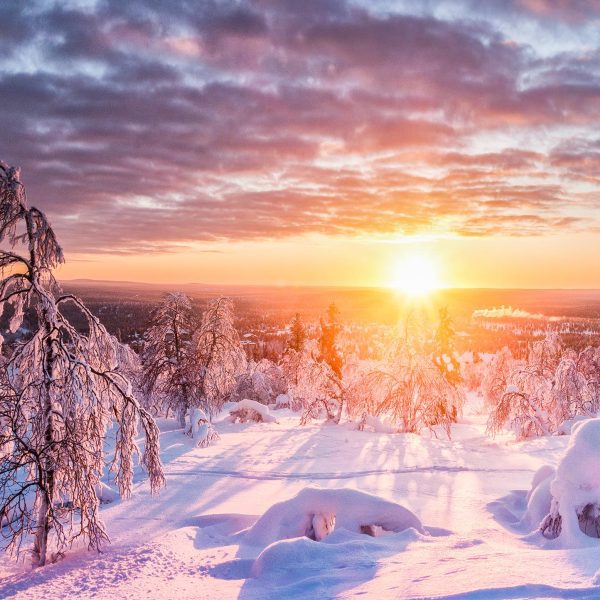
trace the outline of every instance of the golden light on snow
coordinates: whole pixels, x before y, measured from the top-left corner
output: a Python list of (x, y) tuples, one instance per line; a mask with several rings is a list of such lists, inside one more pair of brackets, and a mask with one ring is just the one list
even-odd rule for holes
[(438, 266), (434, 258), (424, 254), (411, 254), (401, 258), (393, 265), (390, 286), (410, 296), (424, 296), (442, 287)]

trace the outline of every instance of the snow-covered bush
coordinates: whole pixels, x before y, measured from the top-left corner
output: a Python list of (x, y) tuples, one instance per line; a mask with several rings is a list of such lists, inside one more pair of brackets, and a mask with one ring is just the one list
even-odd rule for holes
[(198, 447), (206, 447), (210, 445), (215, 441), (219, 439), (218, 435), (205, 411), (199, 408), (191, 408), (186, 416), (186, 433), (195, 440)]
[(488, 420), (488, 432), (494, 435), (501, 429), (506, 426), (513, 431), (519, 440), (542, 435), (550, 435), (553, 431), (552, 415), (548, 410), (551, 405), (551, 398), (552, 386), (551, 381), (533, 371), (521, 369), (510, 374), (509, 383), (496, 406), (492, 411)]
[(290, 393), (286, 393), (284, 394), (280, 394), (276, 397), (275, 402), (275, 409), (292, 408), (293, 404), (293, 399)]
[(242, 399), (230, 410), (229, 417), (229, 421), (242, 423), (249, 422), (259, 422), (272, 423), (276, 422), (276, 418), (271, 414), (269, 408), (265, 405), (250, 399)]
[(600, 454), (600, 419), (590, 419), (576, 425), (564, 455), (558, 466), (555, 477), (550, 484), (552, 499), (550, 511), (539, 527), (544, 536), (551, 539), (559, 537), (563, 546), (578, 546), (585, 540), (585, 536), (600, 538)]
[(484, 376), (487, 371), (487, 365), (482, 359), (477, 357), (477, 353), (469, 353), (464, 354), (459, 361), (462, 384), (467, 391), (472, 392), (480, 391), (482, 388)]
[(292, 498), (272, 505), (244, 535), (244, 541), (251, 545), (264, 547), (276, 541), (304, 536), (316, 540), (322, 539), (334, 529), (343, 529), (357, 533), (373, 534), (376, 527), (386, 531), (399, 532), (412, 527), (419, 532), (424, 533), (423, 527), (418, 517), (409, 510), (401, 505), (361, 491), (346, 488), (338, 489), (323, 489), (307, 486)]

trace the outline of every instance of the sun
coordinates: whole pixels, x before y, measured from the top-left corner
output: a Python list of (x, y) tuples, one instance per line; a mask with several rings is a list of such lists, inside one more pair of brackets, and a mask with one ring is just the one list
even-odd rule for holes
[(392, 270), (392, 274), (389, 286), (394, 288), (410, 296), (424, 296), (432, 292), (441, 287), (441, 283), (436, 262), (433, 258), (427, 255), (419, 254), (412, 254), (403, 257), (394, 264)]

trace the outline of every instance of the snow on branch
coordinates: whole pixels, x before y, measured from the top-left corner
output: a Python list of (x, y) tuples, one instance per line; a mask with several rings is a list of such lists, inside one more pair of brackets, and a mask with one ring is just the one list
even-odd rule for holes
[[(133, 395), (131, 384), (120, 368), (124, 353), (118, 342), (76, 296), (61, 296), (51, 270), (64, 260), (62, 251), (44, 214), (35, 208), (28, 208), (19, 170), (0, 162), (0, 241), (8, 242), (10, 250), (0, 250), (0, 310), (11, 304), (10, 330), (17, 333), (28, 309), (36, 313), (31, 335), (13, 346), (0, 374), (0, 521), (10, 524), (0, 534), (1, 544), (18, 553), (28, 536), (34, 536), (33, 564), (43, 566), (49, 555), (54, 560), (79, 538), (85, 539), (89, 548), (98, 550), (109, 538), (100, 517), (96, 492), (104, 466), (104, 440), (108, 427), (114, 422), (117, 427), (115, 452), (111, 466), (121, 497), (130, 495), (133, 478), (133, 455), (140, 455), (135, 440), (141, 427), (146, 443), (140, 460), (148, 472), (152, 493), (165, 484), (159, 454), (159, 431), (152, 418)], [(80, 333), (62, 310), (65, 304), (74, 304), (85, 320), (85, 333)]]

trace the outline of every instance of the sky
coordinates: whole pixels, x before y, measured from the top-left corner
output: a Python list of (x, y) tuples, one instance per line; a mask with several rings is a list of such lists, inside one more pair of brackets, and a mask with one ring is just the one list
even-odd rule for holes
[(441, 284), (456, 287), (600, 287), (600, 0), (257, 0), (253, 1), (207, 0), (64, 0), (60, 2), (7, 0), (0, 4), (0, 159), (21, 167), (30, 203), (47, 212), (68, 259), (58, 277), (145, 281), (366, 286), (389, 285), (403, 260), (418, 255), (435, 264)]

